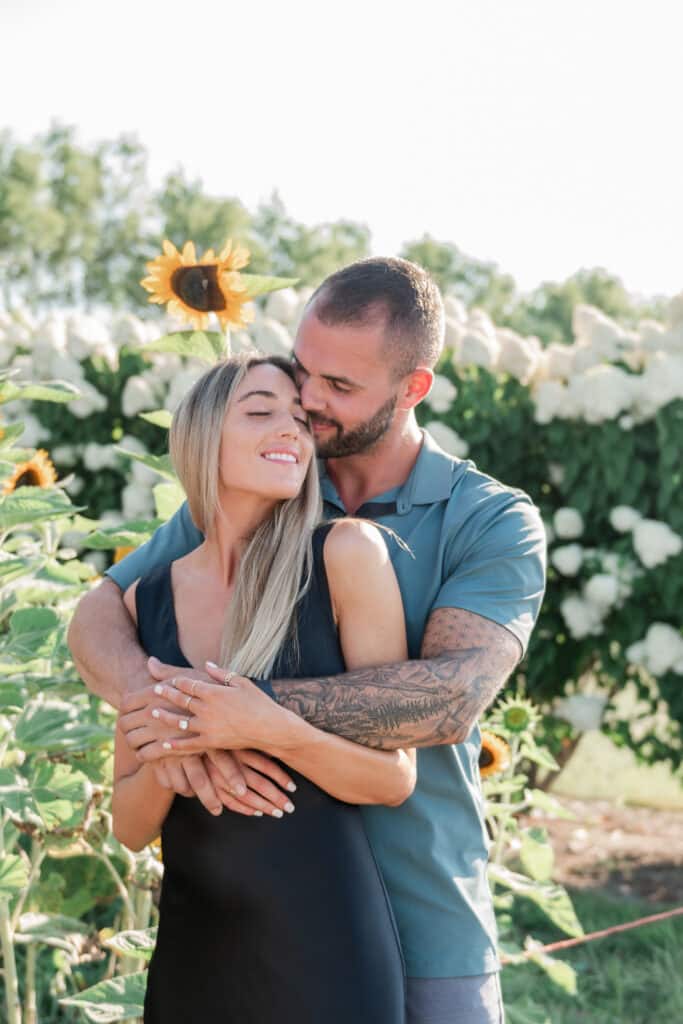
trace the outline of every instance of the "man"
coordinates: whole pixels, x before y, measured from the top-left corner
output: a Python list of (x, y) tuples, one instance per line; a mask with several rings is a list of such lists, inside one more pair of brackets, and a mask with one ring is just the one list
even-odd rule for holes
[[(324, 679), (278, 680), (262, 684), (286, 714), (294, 712), (319, 729), (380, 749), (418, 746), (418, 781), (414, 794), (400, 807), (363, 806), (364, 821), (395, 911), (406, 961), (409, 1024), (482, 1024), (502, 1021), (494, 915), (485, 874), (488, 845), (478, 771), (480, 740), (477, 720), (524, 654), (544, 595), (545, 539), (539, 512), (527, 496), (477, 471), (473, 464), (447, 456), (417, 424), (414, 409), (429, 391), (443, 342), (444, 314), (438, 288), (420, 267), (400, 259), (367, 259), (331, 275), (310, 299), (297, 334), (293, 353), (304, 407), (308, 411), (322, 464), (322, 489), (327, 516), (364, 515), (393, 529), (411, 550), (391, 542), (391, 555), (403, 596), (411, 660)], [(224, 673), (208, 666), (206, 675), (146, 661), (119, 592), (154, 565), (180, 557), (201, 541), (184, 505), (149, 543), (108, 571), (109, 578), (82, 600), (71, 627), (70, 644), (77, 665), (89, 688), (119, 706), (124, 691), (122, 724), (143, 758), (158, 757), (169, 730), (152, 721), (140, 728), (146, 704), (134, 694), (152, 681), (183, 674), (220, 682)], [(232, 805), (229, 789), (247, 803), (236, 752), (185, 759), (182, 772), (177, 757), (157, 761), (158, 771), (178, 793), (196, 792), (207, 805)]]

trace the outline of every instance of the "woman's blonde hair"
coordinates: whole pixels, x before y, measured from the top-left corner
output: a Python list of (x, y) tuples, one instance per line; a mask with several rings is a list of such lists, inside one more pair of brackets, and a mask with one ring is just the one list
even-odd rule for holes
[[(220, 664), (246, 676), (265, 677), (271, 674), (278, 654), (285, 642), (293, 643), (296, 656), (296, 612), (298, 603), (310, 585), (313, 559), (311, 534), (323, 516), (316, 461), (312, 459), (301, 490), (297, 496), (281, 501), (270, 516), (257, 527), (241, 557), (235, 586), (225, 619), (220, 654)], [(187, 497), (190, 513), (195, 526), (209, 539), (215, 535), (217, 518), (221, 511), (218, 494), (219, 458), (224, 419), (236, 389), (252, 367), (266, 364), (278, 367), (296, 384), (293, 368), (287, 360), (279, 357), (246, 353), (219, 362), (197, 380), (181, 401), (172, 418), (169, 441), (171, 460)]]

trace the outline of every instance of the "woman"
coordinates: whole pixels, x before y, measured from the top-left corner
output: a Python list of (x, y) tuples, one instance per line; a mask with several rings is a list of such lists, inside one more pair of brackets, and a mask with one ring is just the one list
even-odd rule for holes
[[(400, 1024), (404, 1019), (404, 968), (395, 922), (356, 803), (401, 803), (415, 787), (415, 751), (379, 752), (321, 732), (331, 755), (307, 777), (292, 770), (297, 787), (296, 811), (281, 818), (209, 814), (198, 800), (176, 797), (158, 784), (150, 766), (140, 764), (117, 729), (113, 805), (114, 833), (126, 845), (138, 850), (161, 832), (165, 867), (157, 945), (149, 970), (144, 1019), (147, 1024), (322, 1024)], [(189, 390), (172, 419), (170, 454), (187, 495), (192, 518), (206, 540), (190, 554), (146, 574), (129, 587), (123, 598), (137, 624), (141, 645), (164, 662), (191, 667), (210, 660), (244, 676), (325, 676), (362, 666), (407, 658), (401, 594), (378, 529), (353, 519), (320, 526), (321, 507), (312, 440), (289, 363), (274, 357), (243, 357), (216, 364)], [(184, 714), (155, 708), (154, 714), (191, 731), (191, 700)]]

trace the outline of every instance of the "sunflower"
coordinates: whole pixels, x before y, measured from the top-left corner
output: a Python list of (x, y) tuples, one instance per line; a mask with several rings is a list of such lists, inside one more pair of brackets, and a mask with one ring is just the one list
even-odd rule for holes
[(489, 724), (495, 727), (500, 726), (504, 734), (522, 733), (528, 731), (532, 731), (541, 719), (541, 715), (531, 701), (518, 695), (501, 700), (495, 707), (493, 712), (489, 717)]
[(479, 759), (480, 776), (484, 777), (502, 772), (510, 765), (510, 749), (507, 743), (500, 737), (489, 731), (482, 731), (481, 737), (482, 743)]
[(3, 495), (9, 494), (19, 487), (28, 486), (43, 487), (50, 487), (57, 479), (57, 474), (46, 450), (38, 449), (29, 461), (17, 464), (12, 475), (5, 480), (2, 491)]
[(160, 304), (167, 303), (169, 312), (187, 321), (197, 330), (205, 330), (208, 324), (210, 311), (215, 313), (223, 329), (230, 327), (237, 329), (245, 327), (253, 318), (253, 311), (243, 308), (250, 299), (245, 280), (239, 272), (249, 261), (249, 252), (229, 239), (217, 258), (211, 248), (198, 261), (193, 242), (187, 241), (180, 253), (170, 241), (164, 239), (162, 255), (146, 264), (149, 275), (141, 281), (141, 286), (150, 292), (149, 302)]
[(114, 556), (113, 560), (115, 564), (121, 561), (130, 553), (137, 549), (132, 546), (122, 546), (115, 548)]

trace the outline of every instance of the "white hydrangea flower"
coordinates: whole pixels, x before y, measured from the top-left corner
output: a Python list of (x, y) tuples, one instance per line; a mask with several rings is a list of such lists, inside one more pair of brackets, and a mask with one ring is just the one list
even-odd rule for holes
[(298, 289), (298, 306), (293, 317), (292, 324), (298, 325), (304, 314), (307, 305), (315, 291), (314, 287), (306, 286)]
[(29, 412), (25, 412), (18, 417), (19, 421), (23, 423), (24, 429), (17, 442), (21, 447), (34, 448), (38, 447), (38, 442), (45, 440), (49, 433), (46, 427), (43, 426), (36, 416)]
[(123, 488), (121, 494), (122, 509), (126, 519), (144, 519), (154, 516), (155, 508), (153, 494), (149, 487), (143, 486), (136, 482), (132, 482)]
[(524, 384), (528, 384), (536, 372), (540, 356), (540, 345), (536, 338), (524, 338), (512, 330), (505, 328), (497, 329), (496, 335), (499, 345), (498, 370), (508, 373)]
[(604, 610), (608, 610), (618, 603), (620, 591), (619, 581), (616, 576), (608, 573), (597, 573), (586, 582), (583, 589), (583, 595), (589, 602)]
[(54, 352), (66, 353), (67, 349), (67, 334), (65, 318), (61, 313), (51, 313), (42, 319), (35, 328), (30, 346), (33, 354), (37, 362), (50, 358)]
[(107, 565), (107, 556), (105, 552), (97, 550), (92, 550), (83, 556), (82, 561), (86, 562), (94, 568), (97, 573), (103, 573)]
[(141, 375), (133, 375), (127, 379), (122, 394), (121, 400), (123, 415), (128, 417), (136, 416), (139, 412), (156, 409), (158, 403), (153, 389), (147, 379)]
[(52, 461), (62, 466), (71, 466), (75, 464), (78, 459), (78, 451), (77, 446), (64, 444), (53, 447), (50, 453)]
[(583, 549), (581, 545), (577, 544), (559, 546), (551, 552), (550, 559), (553, 566), (564, 576), (575, 576), (581, 567), (583, 560)]
[(636, 509), (629, 506), (622, 505), (614, 507), (610, 513), (609, 518), (611, 524), (616, 531), (622, 533), (630, 532), (642, 518), (641, 513)]
[(456, 296), (451, 294), (447, 294), (443, 298), (444, 309), (446, 317), (451, 319), (458, 323), (463, 324), (467, 322), (468, 316), (466, 307), (462, 300)]
[(130, 466), (133, 483), (134, 482), (149, 489), (162, 481), (160, 477), (154, 470), (143, 463), (136, 460), (130, 460)]
[(458, 458), (466, 459), (469, 449), (469, 444), (463, 439), (450, 427), (440, 421), (432, 421), (426, 424), (426, 428), (436, 441), (439, 446), (446, 452)]
[(439, 413), (444, 413), (448, 412), (457, 395), (457, 389), (450, 379), (440, 374), (435, 374), (432, 387), (427, 398), (428, 403), (434, 412)]
[(636, 411), (645, 416), (650, 417), (670, 402), (683, 397), (683, 356), (659, 351), (651, 354), (647, 361), (645, 368), (639, 380), (639, 385), (635, 398)]
[(463, 323), (446, 315), (445, 323), (444, 347), (453, 352), (454, 362), (458, 364), (462, 342), (466, 329)]
[(558, 463), (549, 463), (548, 466), (549, 477), (552, 483), (556, 486), (560, 486), (563, 482), (565, 475), (565, 467)]
[(569, 383), (569, 399), (575, 401), (581, 415), (587, 422), (596, 423), (616, 419), (618, 415), (631, 407), (634, 394), (633, 377), (620, 367), (601, 364), (572, 377)]
[(536, 387), (533, 395), (535, 406), (534, 420), (541, 425), (549, 423), (556, 418), (562, 418), (564, 414), (564, 409), (568, 388), (557, 380), (546, 380), (539, 383)]
[(558, 701), (555, 707), (555, 713), (573, 726), (579, 732), (585, 732), (600, 728), (604, 710), (607, 700), (605, 696), (594, 694), (584, 694), (576, 693), (568, 696)]
[(655, 676), (660, 676), (673, 669), (683, 657), (683, 637), (680, 632), (668, 623), (654, 622), (650, 626), (643, 640), (630, 646), (626, 652), (627, 660), (633, 664), (640, 665)]
[(181, 372), (183, 365), (181, 357), (175, 353), (168, 353), (161, 352), (157, 353), (150, 353), (150, 357), (152, 361), (151, 367), (142, 376), (153, 385), (156, 384), (165, 385), (171, 382), (177, 374)]
[(579, 537), (583, 533), (584, 527), (582, 516), (576, 508), (570, 507), (561, 507), (554, 512), (553, 523), (556, 536), (563, 539), (573, 539)]
[(664, 563), (668, 558), (678, 555), (683, 548), (683, 540), (666, 523), (655, 520), (642, 518), (638, 521), (633, 530), (633, 542), (636, 553), (643, 564), (648, 568), (652, 568)]
[(102, 445), (95, 442), (89, 442), (84, 446), (82, 457), (85, 467), (92, 472), (98, 472), (103, 469), (117, 467), (118, 463), (118, 457), (112, 446), (108, 445)]
[(83, 369), (79, 361), (70, 354), (58, 352), (54, 352), (49, 360), (49, 370), (47, 375), (59, 380), (63, 380), (74, 384), (79, 388), (84, 379)]
[(562, 379), (567, 380), (571, 377), (573, 370), (573, 362), (576, 351), (575, 347), (559, 343), (552, 343), (545, 349), (545, 353), (547, 362), (547, 372), (550, 379)]
[(468, 328), (462, 336), (459, 351), (457, 355), (457, 363), (464, 366), (473, 365), (480, 366), (492, 372), (496, 367), (500, 347), (494, 333), (492, 337), (487, 335), (483, 330), (470, 328), (468, 324)]
[(66, 320), (68, 350), (72, 356), (79, 360), (87, 359), (92, 354), (106, 351), (112, 343), (109, 332), (99, 320), (86, 314), (78, 312), (69, 315)]
[(583, 599), (577, 594), (566, 596), (559, 607), (571, 636), (575, 639), (581, 639), (591, 635), (597, 635), (603, 631), (601, 614), (595, 605)]
[(95, 387), (85, 380), (81, 380), (78, 385), (80, 393), (80, 396), (70, 401), (67, 406), (70, 412), (77, 417), (82, 419), (86, 418), (96, 411), (104, 411), (107, 407), (107, 401), (105, 397), (97, 391)]
[(79, 476), (74, 474), (65, 485), (65, 490), (73, 497), (77, 495), (82, 491), (84, 484), (84, 480)]
[(683, 324), (683, 291), (676, 295), (670, 300), (667, 311), (667, 322), (674, 327)]
[(200, 376), (205, 372), (206, 366), (200, 367), (188, 364), (171, 382), (170, 387), (165, 402), (165, 408), (173, 413), (181, 400)]
[(295, 319), (299, 306), (299, 298), (295, 290), (291, 288), (281, 289), (270, 293), (266, 301), (265, 308), (266, 316), (277, 321), (289, 327), (295, 325)]
[(251, 326), (249, 333), (259, 351), (268, 355), (288, 356), (291, 352), (293, 345), (292, 337), (286, 327), (275, 320), (264, 317), (260, 322)]
[[(128, 313), (122, 313), (117, 316), (112, 323), (111, 340), (117, 347), (127, 346), (133, 348), (138, 348), (145, 345), (149, 339), (147, 326), (140, 318)], [(158, 322), (154, 322), (159, 337), (163, 333)]]

